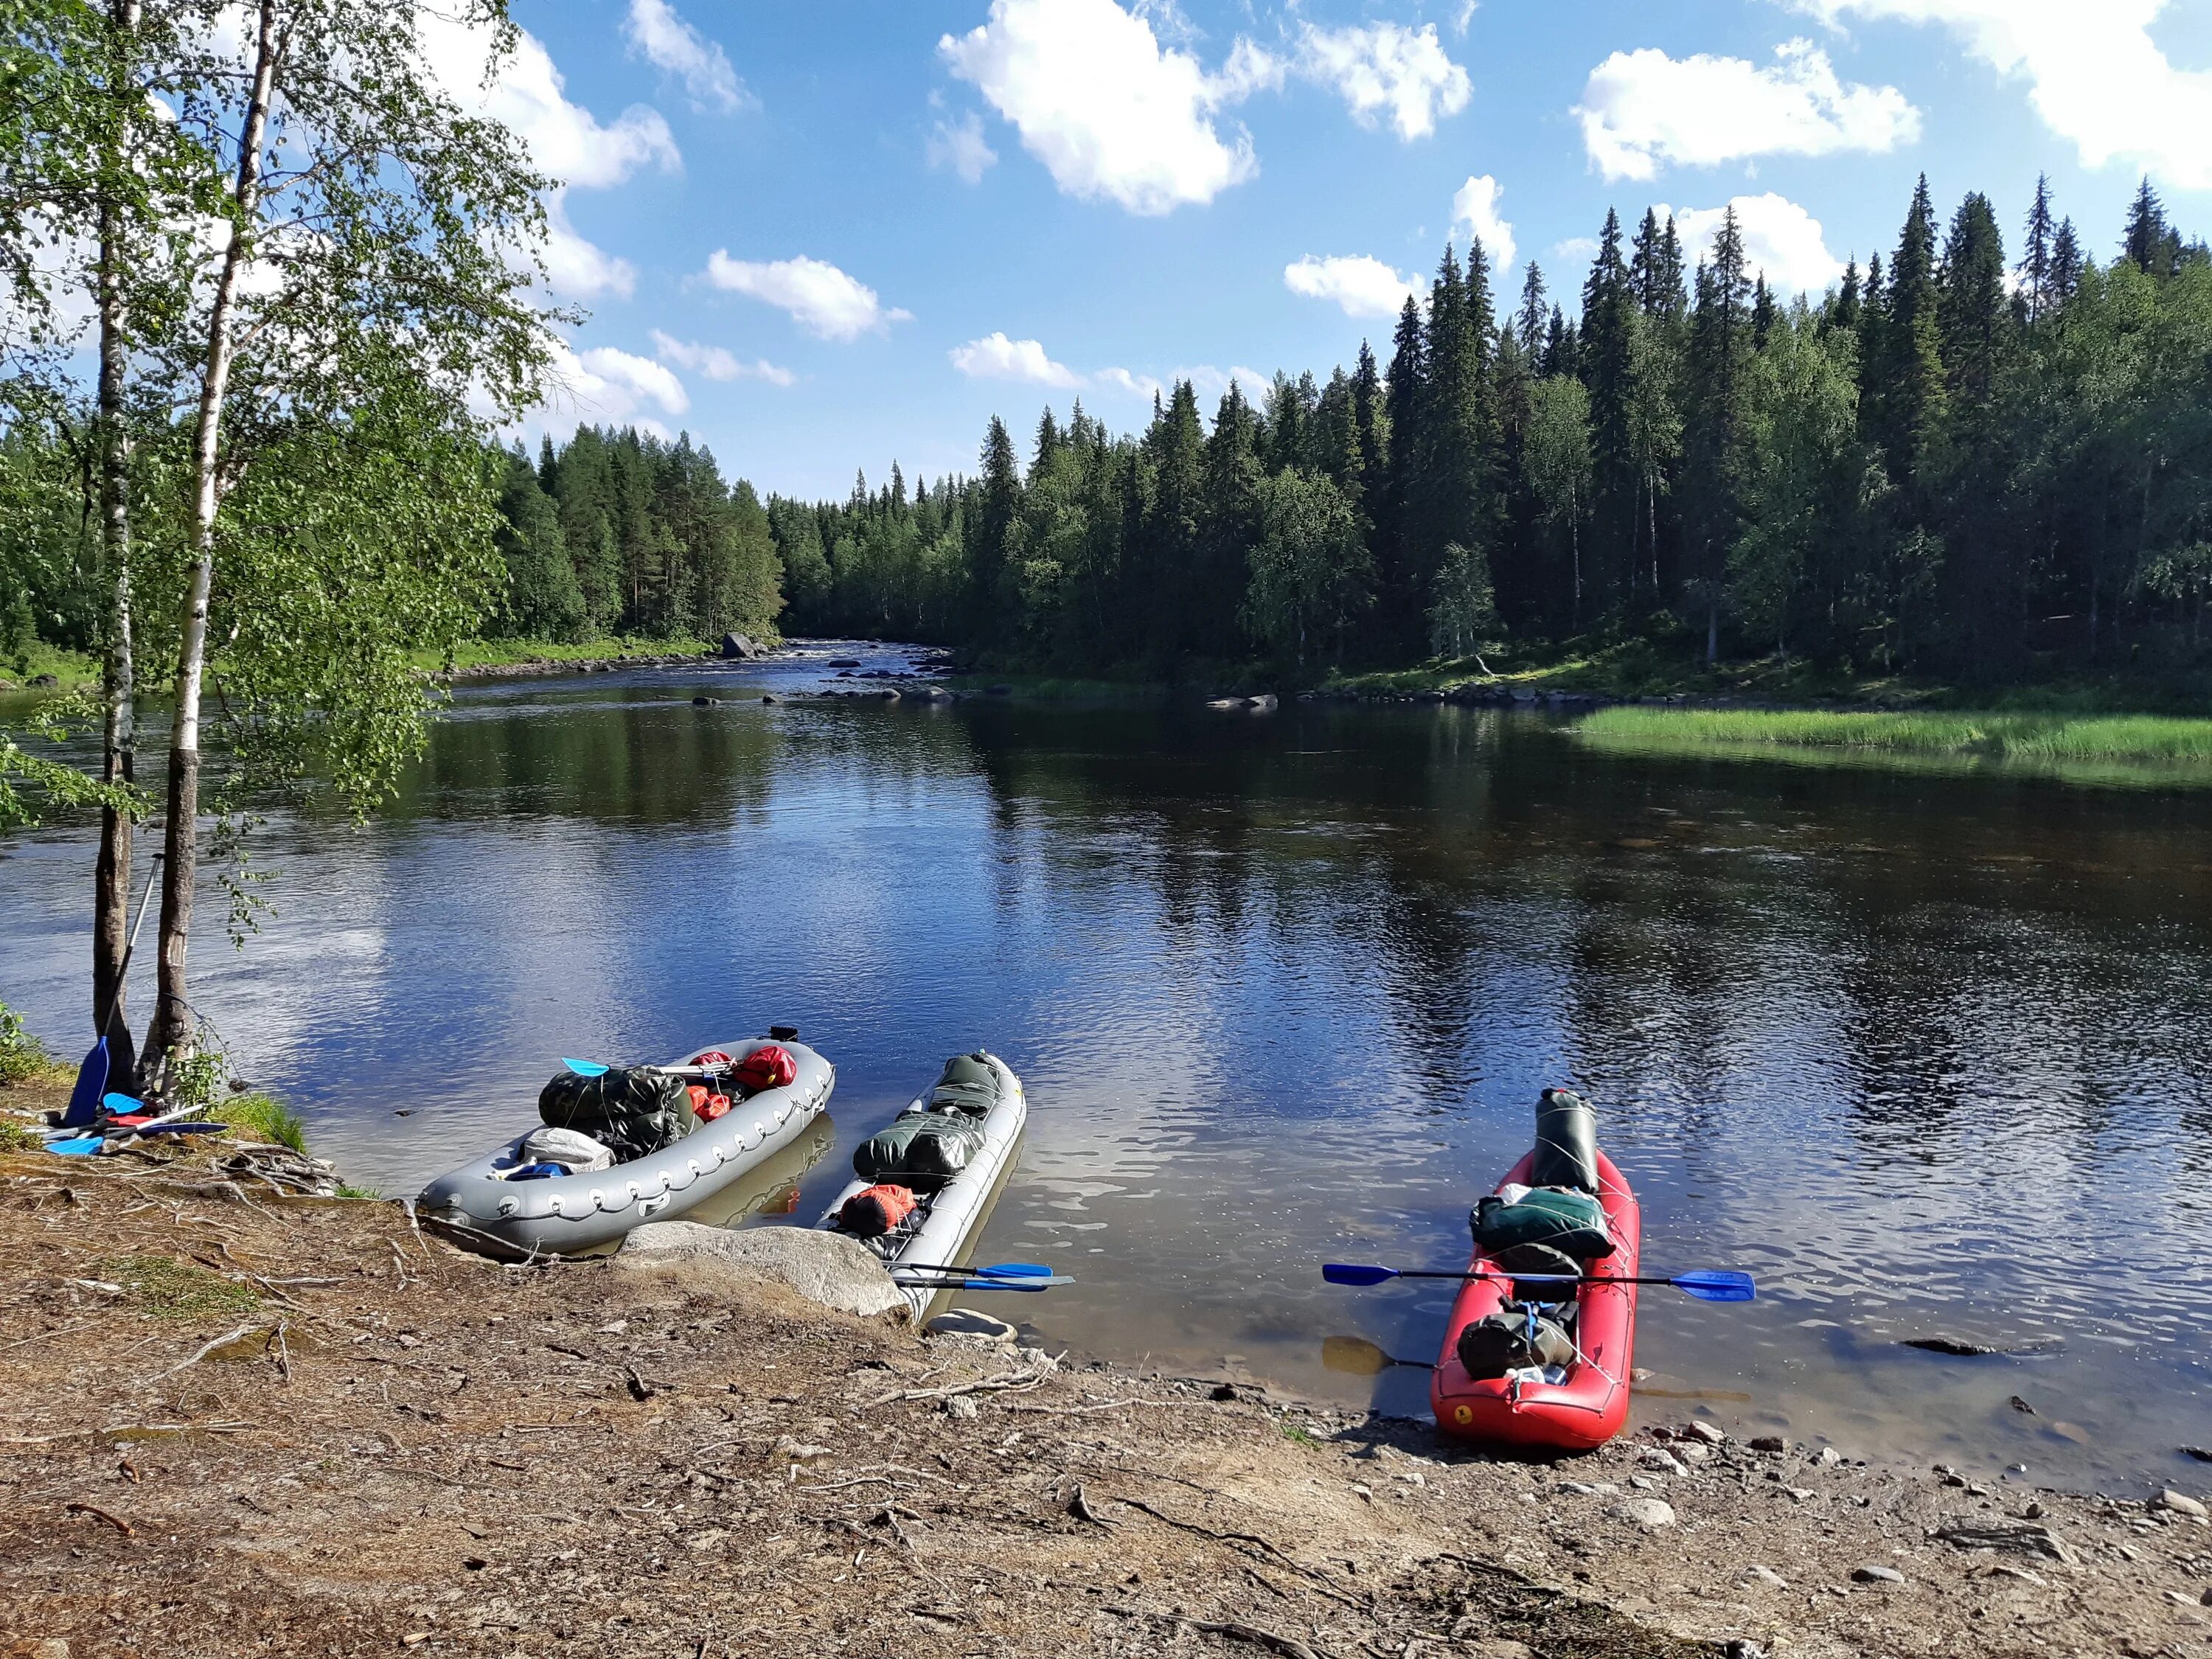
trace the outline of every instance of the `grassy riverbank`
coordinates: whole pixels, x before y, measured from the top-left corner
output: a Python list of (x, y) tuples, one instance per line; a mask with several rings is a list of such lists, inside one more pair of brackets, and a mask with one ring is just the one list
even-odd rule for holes
[(1583, 740), (1614, 746), (1686, 749), (1786, 747), (2041, 761), (2124, 761), (2148, 764), (2212, 767), (2212, 720), (2151, 715), (2069, 715), (2062, 714), (1717, 709), (1614, 707), (1596, 711), (1577, 724), (1575, 734)]
[(560, 641), (520, 639), (487, 639), (467, 641), (447, 657), (441, 653), (416, 653), (416, 665), (426, 672), (476, 671), (540, 662), (584, 662), (616, 661), (625, 656), (698, 654), (713, 648), (709, 641), (696, 639), (647, 639), (627, 636), (605, 636), (581, 641)]
[(2087, 714), (2168, 714), (2181, 716), (2212, 711), (2212, 684), (2203, 678), (2119, 674), (2099, 678), (2033, 678), (2006, 684), (1972, 684), (1925, 677), (1847, 672), (1802, 658), (1765, 658), (1706, 665), (1692, 645), (1680, 640), (1590, 636), (1543, 647), (1516, 647), (1461, 659), (1436, 659), (1401, 669), (1331, 678), (1328, 689), (1363, 696), (1407, 695), (1469, 687), (1508, 691), (1577, 692), (1614, 700), (1673, 696), (1784, 704), (1850, 704), (1881, 709)]

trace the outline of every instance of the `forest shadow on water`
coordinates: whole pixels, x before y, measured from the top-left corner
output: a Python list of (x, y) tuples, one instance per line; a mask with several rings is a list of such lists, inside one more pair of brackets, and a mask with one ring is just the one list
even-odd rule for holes
[[(1326, 1287), (1322, 1260), (1455, 1267), (1467, 1254), (1466, 1208), (1527, 1146), (1537, 1091), (1567, 1082), (1597, 1102), (1604, 1140), (1644, 1198), (1648, 1267), (1739, 1267), (1759, 1276), (1758, 1303), (1717, 1308), (1652, 1291), (1638, 1333), (1644, 1416), (1830, 1438), (1847, 1455), (2028, 1467), (2030, 1480), (2110, 1486), (2173, 1476), (2205, 1416), (2212, 1157), (2212, 837), (2197, 796), (2075, 789), (2051, 780), (1626, 757), (1589, 751), (1540, 717), (1460, 708), (1287, 708), (1277, 714), (757, 698), (825, 684), (818, 651), (750, 670), (667, 670), (466, 689), (390, 811), (364, 831), (295, 817), (270, 827), (278, 917), (241, 955), (222, 945), (218, 905), (196, 947), (197, 992), (249, 1077), (300, 1102), (316, 1145), (356, 1180), (406, 1193), (524, 1121), (559, 1054), (653, 1059), (788, 1019), (839, 1066), (835, 1140), (768, 1218), (811, 1219), (841, 1182), (849, 1152), (959, 1048), (988, 1043), (1025, 1076), (1033, 1108), (1025, 1152), (981, 1242), (985, 1257), (1047, 1259), (1079, 1282), (996, 1310), (1080, 1351), (1419, 1412), (1424, 1372), (1352, 1377), (1323, 1367), (1323, 1339), (1356, 1334), (1407, 1359), (1433, 1358), (1449, 1289)], [(0, 860), (6, 994), (51, 1038), (80, 1029), (89, 838), (60, 828), (14, 841)], [(1934, 1335), (2004, 1352), (1954, 1358), (1899, 1346)]]

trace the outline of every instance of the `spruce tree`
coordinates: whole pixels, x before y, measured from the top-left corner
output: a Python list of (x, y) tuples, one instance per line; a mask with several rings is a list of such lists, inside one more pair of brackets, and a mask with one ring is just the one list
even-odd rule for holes
[(2053, 283), (2053, 241), (2056, 228), (2051, 216), (2048, 175), (2039, 173), (2033, 202), (2027, 218), (2023, 256), (2017, 268), (2018, 292), (2023, 303), (2026, 320), (2032, 325), (2041, 320), (2051, 305)]
[(1776, 322), (1778, 311), (1774, 295), (1767, 283), (1762, 270), (1758, 275), (1754, 289), (1752, 313), (1753, 343), (1755, 349), (1765, 350)]
[(1021, 505), (1021, 478), (1012, 439), (1003, 422), (994, 415), (989, 421), (981, 455), (981, 507), (969, 553), (969, 623), (974, 637), (988, 643), (998, 641), (1012, 633), (1003, 606), (1011, 581), (1014, 532)]
[(2052, 240), (2049, 298), (2045, 312), (2057, 311), (2073, 298), (2079, 289), (2086, 261), (2069, 216), (2062, 220)]
[(1824, 308), (1821, 324), (1825, 329), (1856, 332), (1861, 306), (1861, 285), (1859, 271), (1855, 258), (1849, 262), (1838, 288)]
[(1420, 617), (1410, 546), (1420, 504), (1422, 478), (1431, 445), (1426, 423), (1427, 332), (1419, 303), (1409, 295), (1401, 307), (1387, 374), (1385, 400), (1389, 440), (1384, 462), (1387, 487), (1369, 508), (1376, 519), (1377, 605), (1374, 626), (1376, 654), (1386, 659), (1398, 658), (1414, 648)]
[(1944, 411), (1946, 383), (1941, 345), (1940, 295), (1937, 278), (1935, 219), (1925, 174), (1920, 176), (1890, 270), (1882, 404), (1881, 441), (1889, 459), (1892, 477), (1901, 484), (1921, 479)]
[(1367, 341), (1362, 340), (1352, 382), (1355, 432), (1361, 463), (1358, 498), (1362, 507), (1372, 520), (1388, 483), (1388, 418), (1384, 406), (1384, 393), (1376, 358)]
[(1532, 259), (1526, 267), (1516, 324), (1519, 343), (1533, 361), (1541, 350), (1550, 313), (1545, 281), (1540, 266)]
[(1584, 285), (1578, 368), (1589, 389), (1593, 460), (1592, 571), (1601, 590), (1601, 603), (1610, 604), (1627, 597), (1620, 589), (1637, 569), (1636, 546), (1642, 515), (1638, 513), (1640, 482), (1633, 444), (1632, 410), (1636, 400), (1634, 331), (1642, 319), (1631, 277), (1621, 252), (1621, 232), (1618, 216), (1609, 210), (1589, 276)]
[(2128, 212), (2124, 240), (2124, 251), (2125, 258), (2144, 274), (2158, 276), (2171, 276), (2175, 250), (2162, 203), (2144, 175)]
[(1958, 210), (1948, 234), (1939, 279), (1939, 310), (1942, 355), (1948, 373), (1948, 391), (1966, 406), (1982, 410), (1990, 402), (2010, 344), (2011, 317), (2005, 283), (2006, 264), (1999, 228), (1989, 198), (1978, 192), (1967, 195)]
[(1685, 520), (1692, 570), (1691, 598), (1705, 615), (1707, 663), (1717, 659), (1719, 613), (1727, 559), (1742, 528), (1742, 500), (1747, 483), (1753, 322), (1753, 284), (1747, 270), (1740, 226), (1731, 206), (1714, 241), (1711, 263), (1698, 267), (1686, 362)]

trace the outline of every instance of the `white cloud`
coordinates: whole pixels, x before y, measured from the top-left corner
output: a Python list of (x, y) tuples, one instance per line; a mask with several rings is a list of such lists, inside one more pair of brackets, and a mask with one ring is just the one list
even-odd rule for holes
[(561, 299), (592, 299), (608, 292), (627, 298), (635, 289), (635, 270), (629, 261), (608, 253), (580, 234), (569, 222), (566, 208), (566, 190), (550, 191), (547, 203), (547, 236), (543, 252), (550, 291)]
[(752, 101), (720, 44), (706, 39), (678, 13), (667, 0), (631, 0), (624, 31), (633, 52), (640, 53), (657, 67), (682, 79), (696, 107), (717, 109), (729, 114)]
[(877, 293), (834, 265), (804, 256), (766, 264), (732, 259), (726, 250), (718, 250), (709, 257), (706, 276), (715, 288), (739, 293), (783, 309), (811, 333), (827, 340), (849, 342), (865, 331), (883, 331), (891, 321), (911, 320), (911, 312), (882, 307)]
[(1133, 396), (1148, 399), (1165, 393), (1166, 387), (1159, 380), (1148, 374), (1135, 374), (1126, 368), (1115, 367), (1099, 370), (1094, 378), (1100, 383)]
[(2152, 38), (2151, 25), (2166, 8), (2166, 0), (1796, 0), (1796, 7), (1832, 25), (1844, 16), (1944, 25), (1963, 40), (1968, 51), (2002, 73), (2027, 80), (2031, 103), (2051, 130), (2076, 145), (2086, 164), (2095, 167), (2126, 157), (2183, 189), (2212, 189), (2212, 71), (2178, 69)]
[(1240, 129), (1227, 141), (1213, 125), (1214, 112), (1254, 90), (1262, 53), (1231, 54), (1231, 72), (1217, 80), (1186, 52), (1162, 47), (1150, 22), (1108, 0), (993, 0), (988, 21), (963, 36), (942, 36), (938, 50), (954, 76), (975, 86), (994, 109), (1019, 131), (1024, 147), (1045, 166), (1061, 191), (1082, 198), (1110, 200), (1131, 213), (1158, 216), (1183, 205), (1202, 204), (1257, 173), (1250, 138)]
[(552, 416), (594, 423), (635, 424), (658, 435), (667, 436), (667, 428), (641, 411), (649, 404), (672, 416), (680, 416), (689, 410), (689, 399), (682, 383), (668, 368), (652, 360), (611, 348), (592, 348), (578, 354), (564, 343), (556, 345), (548, 377), (549, 396), (544, 411), (550, 427)]
[(1601, 245), (1597, 239), (1587, 237), (1575, 237), (1564, 240), (1553, 245), (1552, 251), (1555, 258), (1570, 261), (1592, 258), (1599, 251)]
[(1471, 100), (1471, 83), (1464, 69), (1449, 60), (1431, 23), (1415, 31), (1389, 21), (1329, 29), (1304, 25), (1299, 49), (1300, 72), (1334, 88), (1345, 99), (1359, 124), (1370, 126), (1385, 112), (1400, 138), (1408, 141), (1431, 134), (1438, 117), (1457, 114)]
[(1232, 382), (1241, 387), (1248, 402), (1261, 404), (1272, 385), (1272, 378), (1247, 367), (1233, 365), (1225, 371), (1207, 364), (1175, 371), (1172, 379), (1189, 381), (1201, 401), (1219, 401)]
[(1470, 176), (1453, 198), (1453, 226), (1467, 226), (1481, 241), (1494, 270), (1505, 270), (1513, 265), (1517, 250), (1512, 224), (1503, 217), (1500, 204), (1504, 188), (1490, 175)]
[[(1746, 251), (1747, 266), (1753, 276), (1763, 270), (1771, 286), (1787, 291), (1816, 293), (1841, 276), (1844, 264), (1826, 248), (1821, 226), (1804, 208), (1773, 192), (1755, 196), (1738, 196), (1726, 205), (1735, 209)], [(1689, 259), (1705, 258), (1723, 223), (1726, 208), (1674, 210), (1662, 203), (1652, 209), (1662, 222), (1672, 213)]]
[(524, 141), (538, 169), (559, 182), (547, 198), (548, 234), (543, 253), (550, 292), (563, 299), (588, 299), (609, 293), (627, 296), (634, 289), (635, 271), (628, 261), (601, 250), (576, 231), (567, 216), (566, 191), (612, 188), (651, 165), (668, 172), (681, 170), (681, 156), (663, 117), (648, 106), (633, 106), (610, 126), (566, 98), (562, 78), (541, 41), (519, 30), (513, 52), (492, 70), (490, 36), (425, 8), (416, 13), (417, 38), (426, 63), (443, 90), (465, 110), (502, 122)]
[(938, 121), (927, 145), (927, 160), (933, 167), (947, 167), (969, 185), (979, 184), (985, 171), (1000, 159), (984, 138), (980, 116), (970, 110), (955, 122)]
[(464, 27), (428, 8), (418, 11), (416, 27), (426, 61), (447, 94), (463, 106), (502, 122), (526, 141), (537, 167), (562, 184), (583, 190), (617, 185), (649, 164), (670, 172), (681, 170), (680, 155), (664, 118), (647, 106), (631, 106), (610, 126), (565, 97), (565, 82), (542, 43), (526, 32), (519, 32), (514, 52), (500, 64), (495, 78), (484, 84), (492, 42), (487, 32)]
[(1822, 155), (1846, 150), (1885, 151), (1919, 137), (1921, 116), (1896, 88), (1842, 84), (1825, 52), (1802, 38), (1777, 47), (1775, 64), (1762, 68), (1746, 59), (1698, 54), (1678, 60), (1655, 48), (1615, 52), (1591, 72), (1577, 109), (1589, 157), (1607, 179), (1651, 179), (1662, 163), (1707, 166), (1772, 154)]
[(1121, 367), (1102, 369), (1093, 378), (1097, 383), (1147, 401), (1158, 397), (1164, 400), (1170, 395), (1175, 382), (1189, 381), (1202, 406), (1218, 402), (1233, 382), (1242, 387), (1249, 402), (1261, 403), (1271, 384), (1269, 378), (1249, 368), (1236, 365), (1226, 370), (1208, 364), (1173, 370), (1164, 380), (1148, 374), (1133, 373)]
[(797, 378), (793, 372), (761, 359), (747, 364), (724, 348), (681, 341), (656, 328), (651, 331), (657, 355), (665, 362), (701, 374), (713, 381), (726, 382), (745, 379), (757, 379), (782, 388), (794, 385)]
[(1011, 340), (1003, 331), (995, 332), (954, 349), (947, 355), (954, 367), (969, 378), (1006, 380), (1067, 388), (1082, 385), (1085, 378), (1063, 365), (1049, 359), (1039, 340)]
[(1308, 256), (1284, 268), (1284, 282), (1293, 295), (1336, 302), (1348, 317), (1395, 318), (1409, 295), (1418, 301), (1424, 291), (1414, 279), (1401, 275), (1391, 266), (1369, 255), (1322, 258)]

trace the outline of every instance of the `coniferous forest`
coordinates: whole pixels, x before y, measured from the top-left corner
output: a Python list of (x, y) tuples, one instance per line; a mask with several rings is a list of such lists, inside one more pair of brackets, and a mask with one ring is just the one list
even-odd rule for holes
[(1865, 674), (1905, 671), (1987, 681), (2197, 663), (2212, 577), (2212, 256), (2172, 226), (2147, 182), (2103, 263), (2041, 186), (2014, 248), (1978, 192), (1941, 218), (1923, 179), (1891, 252), (1851, 266), (1821, 299), (1781, 301), (1747, 261), (1732, 216), (1693, 267), (1671, 222), (1607, 222), (1579, 291), (1556, 294), (1532, 263), (1515, 295), (1494, 292), (1480, 246), (1444, 254), (1425, 307), (1407, 301), (1384, 357), (1368, 349), (1326, 380), (1279, 374), (1257, 407), (1233, 384), (1207, 419), (1188, 381), (1162, 394), (1143, 433), (1116, 436), (1078, 405), (1064, 423), (1048, 411), (1023, 446), (994, 419), (975, 477), (856, 486), (842, 503), (769, 502), (790, 631), (927, 638), (1066, 671), (1154, 670), (1261, 658), (1299, 678), (1606, 633), (1668, 635), (1687, 659), (1779, 654)]
[[(1501, 294), (1480, 245), (1445, 252), (1424, 305), (1408, 299), (1390, 340), (1328, 375), (1278, 374), (1256, 403), (1233, 382), (1209, 412), (1188, 380), (1162, 391), (1143, 432), (1115, 434), (1079, 404), (1019, 440), (994, 419), (972, 477), (857, 483), (844, 501), (763, 501), (690, 441), (584, 427), (564, 446), (490, 455), (507, 580), (488, 601), (488, 636), (713, 638), (724, 629), (904, 638), (953, 645), (994, 664), (1091, 674), (1197, 674), (1255, 665), (1293, 680), (1485, 654), (1521, 665), (1577, 641), (1649, 639), (1684, 663), (1769, 657), (1864, 676), (1902, 672), (1984, 683), (2201, 669), (2212, 579), (2212, 255), (2173, 227), (2146, 181), (2104, 260), (2041, 187), (2013, 246), (1980, 193), (1940, 216), (1923, 179), (1891, 251), (1850, 267), (1823, 296), (1782, 301), (1751, 266), (1732, 216), (1696, 262), (1668, 221), (1607, 222), (1578, 289), (1554, 290), (1534, 264)], [(18, 424), (1, 455), (22, 503), (0, 546), (0, 647), (34, 635), (82, 648), (98, 634), (97, 536), (68, 502), (81, 457)]]

